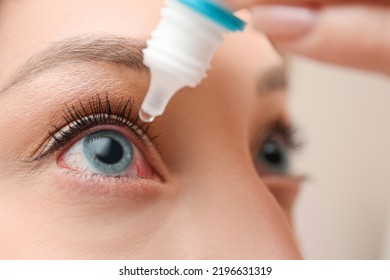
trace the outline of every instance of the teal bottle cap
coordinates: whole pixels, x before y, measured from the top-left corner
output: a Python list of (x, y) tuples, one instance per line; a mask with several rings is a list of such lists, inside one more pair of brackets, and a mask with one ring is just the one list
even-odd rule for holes
[(219, 6), (215, 4), (208, 0), (176, 0), (179, 2), (190, 8), (220, 25), (232, 32), (241, 31), (245, 28), (246, 24), (245, 22), (237, 17), (229, 10)]

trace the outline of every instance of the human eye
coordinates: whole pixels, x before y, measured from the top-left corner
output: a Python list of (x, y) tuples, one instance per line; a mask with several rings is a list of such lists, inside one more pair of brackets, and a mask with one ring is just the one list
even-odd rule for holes
[(289, 172), (290, 168), (290, 152), (284, 143), (277, 136), (271, 135), (266, 138), (261, 147), (257, 155), (257, 169), (260, 175), (285, 175)]
[(139, 124), (137, 114), (133, 114), (133, 104), (130, 98), (127, 102), (122, 99), (117, 106), (113, 107), (107, 95), (103, 101), (98, 94), (95, 98), (91, 98), (84, 104), (80, 101), (78, 105), (67, 106), (64, 115), (65, 126), (59, 127), (54, 127), (49, 140), (37, 159), (42, 159), (56, 153), (56, 162), (58, 167), (71, 172), (95, 178), (126, 179), (145, 179), (160, 180), (160, 177), (147, 159), (144, 146), (151, 146), (154, 138), (147, 136), (150, 126), (145, 124)]
[(255, 157), (256, 167), (261, 177), (262, 176), (269, 176), (273, 175), (280, 176), (285, 176), (290, 175), (291, 163), (291, 154), (299, 145), (295, 137), (295, 132), (291, 127), (282, 125), (277, 123), (270, 128), (256, 153)]
[(76, 171), (103, 176), (110, 176), (114, 177), (125, 176), (133, 178), (155, 178), (156, 176), (153, 170), (137, 147), (129, 139), (125, 132), (121, 132), (115, 128), (109, 129), (99, 129), (93, 132), (89, 132), (69, 148), (57, 161), (61, 167)]

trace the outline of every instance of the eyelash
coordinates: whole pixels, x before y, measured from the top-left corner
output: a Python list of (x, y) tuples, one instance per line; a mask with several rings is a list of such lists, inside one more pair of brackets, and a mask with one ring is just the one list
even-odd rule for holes
[(267, 139), (273, 137), (279, 137), (286, 146), (288, 149), (293, 151), (296, 150), (301, 149), (304, 144), (302, 140), (302, 139), (299, 138), (299, 131), (296, 127), (295, 125), (286, 125), (279, 121), (277, 121), (267, 129), (268, 133), (266, 135), (265, 139)]
[(106, 94), (104, 102), (98, 93), (95, 98), (92, 97), (88, 99), (87, 105), (83, 105), (82, 101), (79, 100), (79, 107), (66, 105), (66, 109), (64, 111), (64, 117), (65, 125), (61, 128), (54, 126), (52, 130), (49, 133), (51, 139), (44, 150), (35, 160), (39, 160), (58, 151), (66, 146), (78, 136), (84, 132), (98, 125), (114, 125), (126, 127), (132, 131), (135, 135), (138, 138), (146, 144), (152, 144), (158, 136), (149, 136), (149, 130), (152, 124), (140, 122), (138, 114), (134, 114), (134, 103), (132, 98), (125, 100), (122, 98), (118, 105), (113, 107), (108, 96)]

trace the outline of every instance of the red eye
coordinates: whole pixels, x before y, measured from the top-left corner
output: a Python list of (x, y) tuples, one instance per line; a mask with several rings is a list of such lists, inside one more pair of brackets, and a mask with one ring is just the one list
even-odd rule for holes
[(108, 127), (106, 125), (104, 129), (98, 127), (91, 131), (69, 147), (59, 158), (58, 164), (62, 167), (81, 172), (92, 174), (97, 174), (102, 176), (119, 177), (127, 177), (146, 178), (153, 179), (158, 178), (153, 169), (148, 163), (138, 148), (129, 140), (130, 136), (121, 129), (114, 126)]

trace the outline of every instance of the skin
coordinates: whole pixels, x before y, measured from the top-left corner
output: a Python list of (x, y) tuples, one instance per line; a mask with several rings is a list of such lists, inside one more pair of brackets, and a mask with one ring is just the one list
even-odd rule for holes
[(77, 0), (63, 1), (25, 0), (21, 1), (3, 0), (0, 4), (0, 88), (7, 89), (0, 93), (0, 235), (0, 259), (294, 259), (301, 258), (290, 224), (292, 208), (300, 180), (286, 176), (259, 173), (255, 158), (257, 149), (267, 134), (267, 127), (276, 122), (289, 123), (285, 88), (258, 89), (258, 77), (263, 81), (271, 69), (283, 67), (284, 62), (266, 38), (249, 28), (244, 33), (228, 35), (225, 43), (217, 52), (208, 78), (197, 89), (185, 89), (173, 99), (164, 115), (156, 120), (150, 130), (150, 134), (161, 134), (152, 145), (147, 145), (128, 129), (109, 126), (126, 134), (158, 176), (146, 179), (109, 178), (73, 170), (61, 158), (68, 152), (65, 148), (38, 161), (33, 158), (50, 138), (48, 134), (54, 126), (63, 127), (65, 104), (77, 106), (81, 102), (85, 104), (98, 93), (109, 97), (112, 105), (130, 96), (134, 99), (135, 114), (145, 94), (150, 78), (147, 72), (138, 71), (110, 62), (95, 61), (62, 63), (42, 71), (17, 84), (10, 85), (15, 76), (30, 58), (45, 51), (52, 43), (80, 36), (99, 36), (106, 35), (145, 40), (157, 24), (162, 1), (139, 1)]
[[(335, 64), (374, 72), (390, 76), (390, 37), (385, 35), (390, 34), (390, 5), (388, 0), (258, 0), (224, 0), (225, 3), (234, 9), (251, 8), (253, 16), (253, 26), (269, 36), (277, 47), (284, 51)], [(271, 10), (290, 7), (301, 8), (300, 12), (304, 11), (313, 15), (314, 20), (307, 25), (304, 32), (291, 33), (294, 29), (293, 25), (288, 21), (275, 20), (272, 15)], [(281, 26), (277, 29), (267, 27), (277, 25)], [(266, 22), (264, 14), (272, 23)]]

